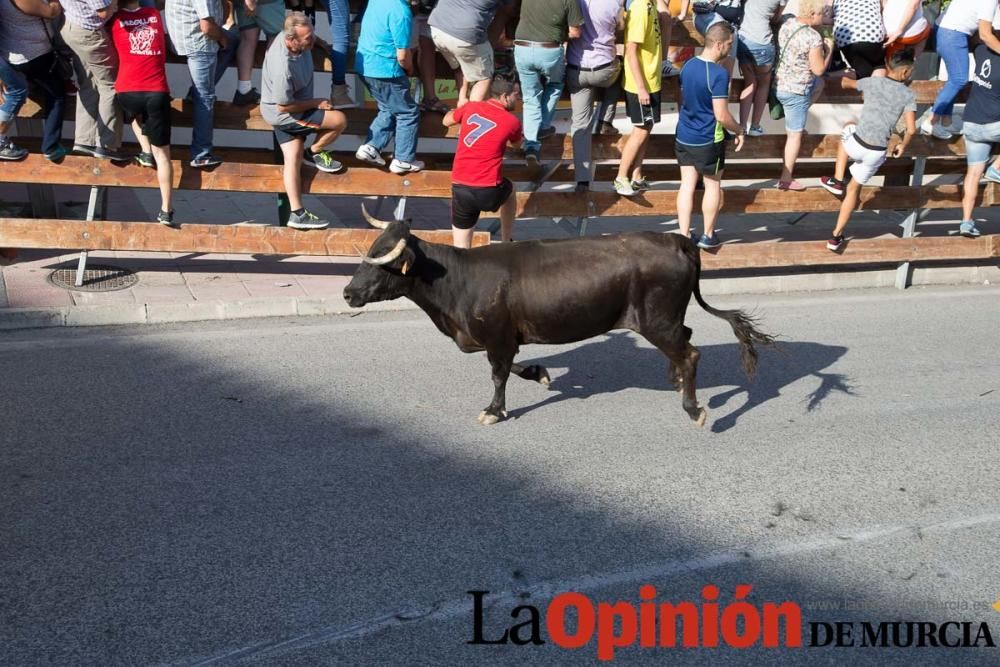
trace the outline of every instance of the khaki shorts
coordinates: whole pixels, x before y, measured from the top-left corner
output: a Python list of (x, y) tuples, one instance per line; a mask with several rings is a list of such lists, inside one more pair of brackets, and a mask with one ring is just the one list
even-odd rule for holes
[(235, 4), (237, 23), (240, 30), (258, 27), (269, 37), (282, 33), (285, 17), (285, 3), (281, 0), (273, 0), (269, 2), (262, 2), (258, 0), (256, 12), (253, 17), (248, 14), (243, 0), (236, 0)]
[(493, 53), (492, 47), (488, 41), (480, 44), (472, 44), (456, 38), (436, 28), (431, 25), (431, 37), (436, 47), (442, 54), (449, 65), (453, 70), (461, 68), (465, 81), (472, 83), (492, 78), (494, 70)]

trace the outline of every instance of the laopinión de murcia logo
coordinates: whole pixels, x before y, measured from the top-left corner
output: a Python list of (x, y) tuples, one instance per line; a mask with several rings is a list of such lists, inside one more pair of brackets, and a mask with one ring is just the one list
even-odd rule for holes
[(806, 649), (813, 648), (880, 648), (901, 647), (924, 648), (996, 648), (988, 622), (950, 621), (815, 621), (804, 627), (801, 606), (794, 601), (751, 603), (747, 599), (754, 587), (747, 584), (737, 584), (732, 602), (721, 604), (719, 587), (710, 584), (702, 588), (700, 601), (658, 601), (655, 587), (647, 584), (640, 587), (638, 604), (628, 601), (596, 601), (579, 592), (566, 592), (556, 595), (542, 610), (531, 604), (519, 605), (510, 610), (511, 624), (488, 626), (484, 614), (489, 590), (467, 590), (473, 599), (472, 638), (466, 643), (476, 645), (505, 645), (529, 647), (550, 643), (567, 650), (592, 649), (600, 661), (612, 661), (618, 649), (637, 646), (643, 649), (722, 648), (744, 649), (753, 647)]

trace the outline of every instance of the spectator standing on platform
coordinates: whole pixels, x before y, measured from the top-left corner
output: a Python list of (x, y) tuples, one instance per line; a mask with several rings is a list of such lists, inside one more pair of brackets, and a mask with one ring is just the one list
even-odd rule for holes
[(117, 57), (108, 31), (105, 25), (117, 8), (116, 0), (62, 0), (65, 20), (60, 33), (65, 43), (73, 53), (73, 63), (78, 88), (75, 121), (75, 139), (73, 150), (103, 159), (126, 160), (119, 152), (122, 136), (121, 111), (115, 100), (114, 83), (117, 72)]
[(745, 131), (732, 116), (728, 108), (729, 74), (719, 65), (730, 53), (735, 35), (731, 26), (724, 22), (717, 22), (706, 31), (704, 52), (685, 63), (680, 74), (680, 84), (682, 100), (676, 133), (675, 150), (681, 173), (681, 183), (677, 199), (679, 231), (686, 236), (690, 234), (695, 189), (701, 174), (704, 184), (702, 210), (704, 221), (704, 233), (696, 240), (699, 247), (708, 249), (718, 247), (721, 243), (714, 229), (722, 202), (721, 182), (726, 160), (726, 131), (735, 134), (735, 152), (741, 151)]
[(407, 0), (369, 0), (363, 19), (357, 52), (357, 68), (368, 90), (377, 103), (379, 110), (367, 133), (366, 141), (357, 150), (356, 157), (360, 160), (380, 167), (386, 164), (381, 154), (395, 134), (394, 156), (389, 168), (392, 173), (401, 174), (420, 171), (424, 165), (415, 158), (418, 139), (420, 111), (411, 94), (408, 75), (412, 70), (412, 54), (409, 48), (412, 25), (412, 14)]
[(552, 120), (556, 106), (564, 86), (566, 67), (564, 45), (568, 39), (577, 39), (582, 35), (583, 15), (576, 0), (530, 0), (522, 3), (520, 18), (515, 36), (514, 49), (515, 63), (523, 94), (524, 156), (529, 167), (538, 165), (542, 139), (553, 134)]
[(21, 160), (28, 154), (25, 150), (14, 146), (7, 136), (7, 132), (27, 98), (29, 82), (44, 95), (42, 153), (50, 161), (60, 161), (66, 152), (61, 143), (66, 83), (56, 68), (56, 57), (53, 38), (58, 31), (53, 22), (61, 16), (62, 9), (58, 2), (49, 3), (44, 0), (0, 0), (0, 76), (8, 87), (5, 99), (0, 106), (0, 160)]
[(937, 28), (936, 37), (936, 49), (946, 67), (948, 78), (937, 95), (930, 115), (921, 125), (921, 134), (932, 134), (935, 138), (948, 139), (952, 138), (951, 119), (955, 99), (968, 82), (969, 68), (970, 36), (977, 34), (981, 42), (996, 52), (1000, 52), (1000, 41), (994, 33), (992, 23), (998, 7), (998, 0), (952, 0)]
[(627, 113), (632, 125), (632, 130), (623, 148), (617, 176), (613, 184), (616, 192), (623, 196), (632, 196), (650, 187), (641, 172), (646, 146), (653, 127), (660, 120), (661, 106), (660, 90), (663, 53), (661, 39), (661, 26), (656, 0), (632, 0), (626, 15), (624, 84)]
[[(692, 9), (694, 16), (694, 25), (698, 33), (705, 37), (709, 28), (719, 22), (727, 22), (735, 33), (738, 29), (744, 17), (743, 0), (693, 0)], [(736, 54), (736, 41), (734, 40), (732, 51), (719, 62), (728, 75), (732, 75), (734, 61)]]
[(488, 37), (488, 30), (499, 7), (509, 5), (512, 0), (439, 0), (428, 19), (433, 42), (454, 72), (458, 93), (458, 107), (470, 100), (483, 101), (489, 97), (494, 68), (493, 48)]
[[(592, 164), (591, 157), (595, 92), (601, 91), (602, 96), (616, 102), (620, 91), (621, 65), (617, 55), (615, 40), (616, 31), (624, 30), (623, 0), (578, 0), (584, 20), (580, 38), (570, 40), (566, 54), (567, 64), (566, 79), (572, 105), (572, 122), (571, 131), (573, 147), (574, 171), (578, 192), (586, 191), (590, 184)], [(613, 102), (608, 107), (613, 120), (615, 106)], [(599, 120), (600, 124), (611, 123), (606, 118)]]
[(285, 15), (285, 4), (283, 0), (234, 0), (236, 21), (239, 31), (239, 43), (236, 49), (237, 75), (237, 88), (232, 104), (240, 106), (250, 106), (259, 104), (260, 94), (252, 87), (251, 78), (257, 46), (260, 38), (260, 32), (264, 32), (268, 45), (282, 32)]
[(886, 76), (886, 54), (885, 49), (886, 31), (882, 16), (882, 6), (880, 0), (834, 0), (833, 5), (834, 31), (835, 42), (844, 60), (855, 73), (855, 78), (859, 80), (873, 76)]
[[(291, 210), (287, 226), (297, 229), (322, 229), (330, 224), (305, 209), (301, 197), (301, 179), (300, 166), (303, 162), (327, 173), (335, 173), (344, 167), (325, 150), (347, 126), (346, 116), (340, 111), (333, 110), (331, 100), (313, 97), (314, 66), (310, 53), (315, 41), (313, 26), (305, 14), (293, 13), (285, 18), (282, 35), (273, 41), (266, 53), (262, 71), (262, 98), (260, 107), (261, 115), (273, 128), (283, 156), (283, 179)], [(318, 135), (310, 149), (305, 150), (305, 136), (314, 133)]]
[[(13, 69), (7, 61), (2, 44), (2, 37), (0, 37), (0, 160), (7, 161), (15, 161), (24, 159), (28, 154), (27, 150), (15, 146), (8, 135), (10, 128), (13, 124), (18, 112), (26, 99), (28, 93), (27, 82), (20, 73)], [(0, 25), (1, 33), (4, 25)]]
[[(838, 150), (835, 177), (821, 177), (822, 186), (836, 196), (844, 196), (833, 234), (826, 247), (832, 251), (839, 251), (844, 245), (844, 230), (858, 203), (861, 189), (875, 174), (886, 158), (888, 143), (901, 116), (905, 114), (906, 130), (902, 139), (891, 152), (894, 158), (901, 157), (916, 131), (916, 95), (907, 85), (913, 70), (913, 53), (910, 49), (894, 53), (888, 64), (888, 72), (886, 77), (871, 77), (858, 81), (848, 78), (841, 80), (845, 89), (857, 89), (863, 93), (863, 104), (859, 122), (846, 124), (842, 132), (842, 142)], [(851, 181), (845, 182), (849, 160), (853, 161), (850, 167)]]
[(931, 25), (924, 16), (921, 0), (883, 0), (883, 20), (886, 30), (886, 56), (891, 56), (895, 51), (908, 47), (912, 47), (914, 51), (914, 60), (918, 59), (924, 49), (925, 42), (929, 38), (932, 31)]
[(351, 19), (348, 0), (322, 0), (327, 11), (331, 32), (330, 56), (332, 73), (331, 84), (331, 101), (335, 109), (353, 108), (357, 106), (346, 80), (347, 61), (350, 42)]
[(988, 180), (1000, 183), (1000, 171), (995, 160), (988, 168), (993, 147), (1000, 142), (1000, 54), (981, 43), (975, 50), (975, 66), (971, 78), (972, 83), (963, 116), (963, 133), (965, 140), (968, 167), (964, 183), (963, 206), (963, 215), (959, 230), (962, 235), (972, 238), (978, 237), (981, 233), (974, 223), (973, 212), (979, 190), (979, 183), (984, 174)]
[(744, 4), (744, 16), (739, 28), (737, 39), (737, 58), (744, 83), (740, 98), (739, 120), (742, 127), (746, 128), (746, 134), (751, 137), (762, 136), (764, 132), (760, 124), (767, 103), (776, 55), (772, 24), (778, 20), (786, 3), (785, 0), (747, 0)]
[(776, 95), (784, 109), (786, 136), (782, 171), (777, 185), (778, 189), (800, 191), (806, 187), (793, 178), (794, 167), (801, 148), (801, 143), (810, 107), (819, 98), (824, 86), (823, 75), (829, 66), (833, 53), (833, 42), (830, 38), (824, 39), (815, 28), (823, 24), (826, 15), (825, 0), (800, 0), (797, 17), (786, 21), (778, 33), (779, 54), (776, 74)]
[(417, 71), (422, 89), (421, 100), (418, 105), (421, 110), (443, 114), (447, 113), (450, 107), (436, 96), (436, 56), (437, 52), (431, 34), (431, 29), (428, 23), (429, 17), (436, 4), (436, 0), (411, 0), (413, 19), (410, 47), (417, 50)]
[(506, 147), (518, 144), (522, 137), (521, 123), (511, 112), (521, 100), (518, 83), (496, 75), (491, 83), (491, 99), (484, 101), (472, 101), (446, 114), (443, 121), (446, 127), (461, 125), (452, 174), (452, 198), (451, 203), (453, 242), (456, 247), (469, 248), (475, 226), (482, 212), (499, 210), (501, 222), (501, 241), (512, 241), (516, 202), (512, 181), (503, 177), (503, 158)]
[(112, 40), (118, 56), (119, 66), (115, 87), (118, 101), (127, 117), (133, 118), (132, 126), (143, 150), (135, 160), (143, 166), (156, 168), (161, 201), (157, 222), (173, 227), (172, 191), (173, 172), (170, 151), (171, 129), (171, 98), (166, 76), (166, 49), (164, 29), (160, 12), (153, 7), (139, 7), (139, 0), (126, 0), (110, 22)]
[(215, 86), (225, 72), (238, 46), (239, 38), (237, 31), (223, 29), (225, 15), (220, 0), (166, 0), (165, 15), (168, 30), (174, 49), (178, 55), (186, 56), (192, 84), (189, 94), (193, 108), (193, 121), (190, 166), (197, 168), (209, 168), (221, 164), (222, 160), (212, 154), (213, 145), (214, 107), (216, 101)]

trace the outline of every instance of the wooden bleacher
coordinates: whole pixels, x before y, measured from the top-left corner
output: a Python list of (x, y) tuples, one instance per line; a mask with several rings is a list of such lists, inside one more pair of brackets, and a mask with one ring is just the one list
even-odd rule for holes
[[(367, 247), (378, 232), (364, 228), (359, 215), (358, 228), (305, 232), (259, 225), (182, 224), (181, 229), (168, 229), (153, 223), (88, 222), (51, 220), (0, 220), (0, 243), (2, 247), (292, 254), (307, 255), (354, 254), (354, 244)], [(998, 236), (976, 239), (942, 238), (853, 239), (842, 253), (831, 253), (815, 242), (731, 243), (703, 256), (706, 270), (738, 270), (848, 264), (860, 265), (947, 261), (991, 261), (1000, 255)], [(546, 186), (575, 182), (570, 137), (556, 136), (543, 142), (542, 159), (553, 164), (542, 189), (518, 188), (518, 218), (670, 215), (676, 212), (676, 190), (654, 189), (632, 199), (601, 190), (579, 195)], [(948, 142), (917, 136), (902, 159), (888, 161), (881, 171), (890, 185), (864, 188), (859, 208), (885, 210), (953, 209), (961, 205), (960, 185), (925, 185), (908, 178), (912, 175), (964, 173), (964, 143), (960, 137)], [(428, 164), (423, 172), (402, 177), (359, 163), (351, 156), (338, 156), (347, 166), (345, 173), (330, 175), (303, 168), (303, 193), (319, 195), (447, 198), (450, 194), (451, 150), (432, 154), (421, 149), (419, 156)], [(87, 157), (69, 156), (60, 164), (51, 164), (35, 153), (22, 163), (4, 165), (1, 178), (6, 182), (113, 187), (155, 187), (153, 171), (134, 165), (117, 165)], [(211, 171), (191, 169), (184, 158), (175, 161), (175, 186), (180, 189), (282, 193), (281, 168), (270, 149), (218, 149), (226, 163)], [(760, 187), (726, 187), (723, 213), (791, 213), (838, 211), (840, 202), (818, 187), (795, 193)], [(730, 155), (727, 179), (774, 179), (778, 174), (784, 135), (749, 138), (742, 152)], [(796, 173), (802, 178), (829, 173), (840, 137), (806, 135)], [(219, 102), (216, 107), (215, 128), (271, 133), (257, 110)], [(649, 164), (646, 170), (652, 180), (678, 180), (672, 136), (656, 134), (647, 149), (647, 160), (671, 162)], [(617, 161), (625, 137), (594, 136), (594, 160)], [(430, 139), (453, 139), (457, 132), (442, 127), (438, 114), (424, 114), (419, 136)], [(535, 181), (539, 173), (522, 165), (518, 151), (509, 151), (506, 175), (520, 183)], [(841, 90), (832, 79), (818, 104), (847, 104), (861, 102), (857, 92)], [(349, 124), (346, 134), (363, 136), (376, 111), (363, 108), (348, 112)], [(920, 80), (912, 85), (919, 103), (930, 104), (941, 84)], [(191, 127), (191, 107), (182, 100), (174, 100), (174, 127)], [(695, 45), (701, 41), (688, 22), (674, 29), (674, 44)], [(998, 203), (998, 185), (990, 183), (980, 189), (981, 206)], [(616, 164), (597, 164), (595, 181), (611, 181)], [(329, 71), (329, 61), (321, 48), (313, 53), (317, 71)], [(664, 81), (663, 101), (676, 100), (676, 79)], [(30, 101), (21, 112), (21, 118), (40, 118), (40, 108)], [(437, 242), (450, 242), (449, 230), (425, 233), (424, 237)], [(729, 99), (737, 103), (741, 83), (733, 82)], [(474, 244), (488, 244), (488, 234), (477, 231)], [(67, 104), (66, 119), (73, 118), (73, 103)], [(175, 154), (185, 157), (184, 147), (175, 147)], [(855, 225), (852, 234), (864, 233)]]

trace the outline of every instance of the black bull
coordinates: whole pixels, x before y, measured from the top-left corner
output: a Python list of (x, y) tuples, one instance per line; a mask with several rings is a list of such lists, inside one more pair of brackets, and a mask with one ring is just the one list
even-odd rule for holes
[(463, 352), (486, 351), (495, 387), (494, 398), (477, 419), (484, 424), (492, 424), (506, 417), (505, 390), (510, 371), (523, 378), (549, 384), (548, 372), (540, 366), (523, 367), (513, 362), (521, 344), (563, 344), (583, 340), (618, 328), (636, 331), (665, 354), (671, 364), (669, 376), (683, 394), (683, 409), (701, 427), (708, 412), (697, 403), (695, 379), (700, 352), (689, 343), (692, 332), (683, 322), (692, 293), (702, 309), (729, 322), (741, 346), (742, 365), (749, 378), (753, 376), (758, 361), (754, 343), (772, 344), (775, 339), (757, 330), (755, 321), (740, 310), (718, 310), (706, 304), (699, 291), (700, 255), (693, 241), (678, 234), (646, 232), (571, 239), (507, 243), (466, 250), (425, 242), (412, 235), (406, 222), (379, 222), (363, 211), (370, 224), (383, 229), (344, 291), (344, 299), (353, 307), (406, 296), (424, 310), (441, 332), (452, 338)]

